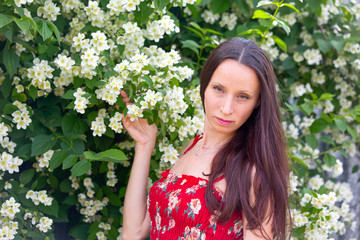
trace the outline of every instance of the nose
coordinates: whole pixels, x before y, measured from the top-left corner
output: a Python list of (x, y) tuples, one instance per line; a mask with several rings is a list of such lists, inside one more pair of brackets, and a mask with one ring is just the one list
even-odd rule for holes
[(227, 115), (233, 113), (233, 99), (230, 97), (226, 97), (223, 101), (223, 103), (221, 105), (221, 109), (220, 109), (223, 114)]

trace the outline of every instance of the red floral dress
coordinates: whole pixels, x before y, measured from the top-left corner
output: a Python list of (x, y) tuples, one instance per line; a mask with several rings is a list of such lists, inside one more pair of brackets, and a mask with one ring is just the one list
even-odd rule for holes
[[(241, 212), (235, 213), (231, 219), (224, 224), (218, 223), (214, 221), (215, 217), (207, 208), (205, 202), (205, 190), (209, 180), (189, 175), (177, 175), (173, 173), (169, 169), (162, 172), (162, 178), (153, 185), (150, 190), (148, 199), (149, 203), (149, 211), (151, 222), (151, 240), (158, 240), (164, 239), (193, 240), (218, 239), (224, 240), (229, 239), (243, 239), (242, 218)], [(213, 187), (214, 194), (221, 202), (223, 197), (223, 193), (220, 189)], [(194, 146), (201, 137), (196, 137), (194, 143), (187, 151)]]

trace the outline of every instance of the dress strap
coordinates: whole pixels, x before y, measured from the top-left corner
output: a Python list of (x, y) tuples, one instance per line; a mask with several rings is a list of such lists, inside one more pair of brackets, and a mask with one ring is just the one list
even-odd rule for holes
[(214, 180), (214, 184), (215, 183), (222, 180), (223, 178), (224, 180), (224, 175), (222, 175), (220, 176)]
[(201, 139), (202, 139), (203, 135), (204, 134), (200, 134), (195, 137), (193, 142), (189, 148), (188, 147), (184, 153), (184, 155), (195, 146), (197, 142)]

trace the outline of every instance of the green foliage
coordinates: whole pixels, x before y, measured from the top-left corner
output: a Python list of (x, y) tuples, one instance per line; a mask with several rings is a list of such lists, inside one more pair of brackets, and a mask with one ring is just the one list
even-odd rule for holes
[[(117, 239), (122, 223), (122, 215), (119, 210), (123, 204), (130, 162), (134, 153), (134, 145), (121, 124), (122, 114), (136, 117), (119, 96), (120, 89), (125, 90), (145, 119), (159, 127), (158, 141), (151, 162), (150, 181), (156, 181), (160, 171), (170, 167), (171, 150), (178, 150), (200, 130), (202, 106), (198, 94), (199, 74), (209, 53), (224, 39), (241, 36), (254, 40), (267, 52), (278, 78), (279, 95), (284, 104), (282, 115), (291, 169), (289, 193), (295, 201), (291, 203), (295, 216), (293, 234), (297, 239), (305, 239), (322, 224), (332, 222), (328, 213), (334, 211), (334, 203), (316, 205), (320, 199), (337, 195), (337, 206), (349, 204), (352, 191), (336, 179), (342, 169), (341, 161), (359, 151), (360, 131), (359, 80), (360, 64), (358, 60), (360, 36), (356, 7), (341, 2), (338, 7), (330, 0), (298, 1), (256, 1), (228, 0), (224, 1), (206, 0), (191, 5), (186, 1), (144, 1), (120, 12), (110, 6), (111, 1), (101, 0), (96, 7), (89, 8), (90, 1), (80, 1), (85, 5), (72, 8), (63, 1), (51, 0), (54, 17), (41, 13), (46, 1), (36, 1), (18, 6), (11, 0), (0, 2), (0, 139), (1, 161), (7, 153), (14, 159), (22, 159), (10, 171), (0, 168), (0, 192), (6, 194), (3, 203), (13, 197), (21, 206), (13, 220), (7, 217), (5, 221), (17, 221), (19, 225), (15, 238), (54, 239), (54, 223), (45, 232), (23, 216), (30, 212), (37, 223), (46, 216), (58, 222), (66, 222), (71, 229), (68, 235), (78, 239), (96, 239), (100, 231), (109, 239)], [(339, 226), (352, 223), (345, 212), (325, 234), (344, 232)], [(31, 191), (53, 199), (51, 204), (38, 203), (26, 195)], [(357, 173), (360, 166), (354, 165), (351, 172)], [(93, 215), (87, 214), (89, 209), (97, 209)], [(109, 88), (115, 89), (116, 94), (110, 95)], [(160, 98), (151, 105), (149, 98), (155, 99)], [(297, 220), (307, 218), (307, 223)], [(96, 202), (97, 206), (89, 205)]]

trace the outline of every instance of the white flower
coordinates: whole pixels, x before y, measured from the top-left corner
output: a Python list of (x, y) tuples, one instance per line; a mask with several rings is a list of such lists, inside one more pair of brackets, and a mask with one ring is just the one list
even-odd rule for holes
[(55, 64), (61, 69), (66, 71), (70, 71), (75, 63), (75, 61), (70, 57), (66, 57), (65, 55), (61, 54), (60, 53), (54, 61)]
[(220, 14), (219, 13), (213, 14), (211, 10), (209, 10), (205, 9), (201, 15), (201, 16), (204, 20), (204, 21), (208, 23), (213, 24), (220, 18)]
[(226, 26), (229, 30), (233, 30), (235, 28), (237, 19), (236, 15), (233, 13), (224, 12), (222, 15), (222, 17), (219, 23), (221, 27), (225, 27)]
[(143, 112), (141, 108), (140, 108), (134, 104), (132, 104), (127, 106), (128, 110), (127, 114), (130, 116), (130, 120), (133, 121), (139, 118), (143, 117), (142, 111)]
[(323, 184), (324, 186), (324, 179), (322, 178), (318, 175), (317, 175), (313, 177), (309, 180), (309, 184), (310, 188), (314, 189), (312, 190), (318, 190)]
[(322, 56), (319, 49), (308, 49), (303, 53), (304, 57), (307, 61), (309, 65), (319, 65), (321, 60), (322, 60)]
[(20, 203), (17, 203), (13, 197), (9, 198), (11, 199), (5, 201), (1, 206), (1, 207), (0, 211), (1, 215), (8, 217), (12, 220), (14, 219), (16, 213), (20, 212)]
[(55, 5), (51, 0), (47, 0), (44, 5), (43, 7), (39, 7), (37, 10), (37, 15), (40, 17), (42, 17), (51, 21), (55, 21), (60, 13), (60, 8)]
[(51, 229), (51, 225), (53, 224), (53, 220), (47, 217), (41, 217), (39, 223), (35, 226), (41, 231), (45, 233), (49, 230)]

